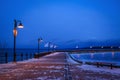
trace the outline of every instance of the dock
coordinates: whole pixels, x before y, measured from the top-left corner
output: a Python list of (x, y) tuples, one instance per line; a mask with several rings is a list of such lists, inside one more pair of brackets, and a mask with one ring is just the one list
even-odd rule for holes
[(35, 59), (13, 63), (4, 64), (0, 64), (0, 80), (89, 80), (106, 79), (110, 80), (111, 79), (116, 79), (114, 80), (120, 79), (120, 76), (117, 74), (108, 73), (102, 72), (104, 73), (100, 72), (95, 72), (91, 70), (86, 70), (81, 68), (82, 64), (76, 62), (71, 59), (70, 58), (68, 54), (69, 53), (61, 52), (54, 52), (56, 53), (52, 53), (48, 55)]

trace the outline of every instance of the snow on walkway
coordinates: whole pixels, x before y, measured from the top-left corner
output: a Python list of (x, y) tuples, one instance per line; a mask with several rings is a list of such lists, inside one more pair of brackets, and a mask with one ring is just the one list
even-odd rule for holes
[(120, 68), (116, 68), (110, 69), (110, 67), (99, 67), (99, 68), (95, 66), (91, 65), (84, 65), (86, 64), (79, 66), (78, 67), (84, 70), (90, 70), (94, 72), (105, 73), (117, 74), (120, 75)]
[(111, 70), (110, 68), (106, 67), (101, 67), (97, 68), (96, 66), (90, 65), (82, 65), (78, 63), (71, 59), (67, 53), (54, 53), (40, 58), (38, 59), (31, 59), (27, 61), (21, 61), (16, 63), (0, 64), (0, 80), (65, 80), (65, 66), (66, 64), (70, 64), (69, 67), (69, 74), (70, 74), (72, 79), (75, 80), (119, 80), (120, 78), (120, 69), (118, 68), (114, 68)]
[(59, 53), (54, 53), (40, 58), (38, 59), (33, 59), (26, 61), (21, 62), (23, 61), (21, 61), (16, 63), (0, 64), (1, 68), (0, 66), (0, 80), (64, 80), (64, 68), (65, 62), (64, 57), (65, 59), (65, 54), (61, 53), (63, 54)]

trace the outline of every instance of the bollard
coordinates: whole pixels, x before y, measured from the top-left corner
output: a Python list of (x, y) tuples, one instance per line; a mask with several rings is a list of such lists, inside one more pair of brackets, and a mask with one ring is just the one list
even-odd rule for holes
[(39, 58), (39, 54), (34, 54), (34, 58)]
[(8, 53), (6, 51), (5, 56), (5, 62), (8, 63)]
[(99, 67), (99, 63), (97, 61), (97, 67)]
[(21, 53), (21, 62), (23, 59), (23, 53)]
[(103, 67), (103, 64), (101, 62), (101, 67)]

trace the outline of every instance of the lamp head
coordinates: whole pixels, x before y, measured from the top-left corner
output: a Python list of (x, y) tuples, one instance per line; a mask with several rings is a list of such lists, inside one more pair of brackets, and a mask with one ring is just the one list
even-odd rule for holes
[(44, 40), (42, 38), (38, 38), (38, 42), (42, 42)]
[(24, 27), (20, 21), (20, 25), (19, 23), (18, 28), (24, 28)]

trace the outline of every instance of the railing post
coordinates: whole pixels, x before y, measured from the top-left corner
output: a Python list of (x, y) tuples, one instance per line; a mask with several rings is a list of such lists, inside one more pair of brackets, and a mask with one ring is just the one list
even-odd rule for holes
[(40, 52), (38, 55), (38, 59), (40, 56)]
[(23, 59), (23, 53), (21, 53), (21, 62)]
[(99, 62), (97, 62), (97, 67), (99, 67)]
[(13, 59), (14, 57), (13, 62), (16, 62), (16, 53), (15, 54), (14, 52)]
[(34, 52), (34, 58), (36, 58), (36, 54)]
[(8, 53), (6, 51), (5, 56), (5, 62), (8, 63)]

